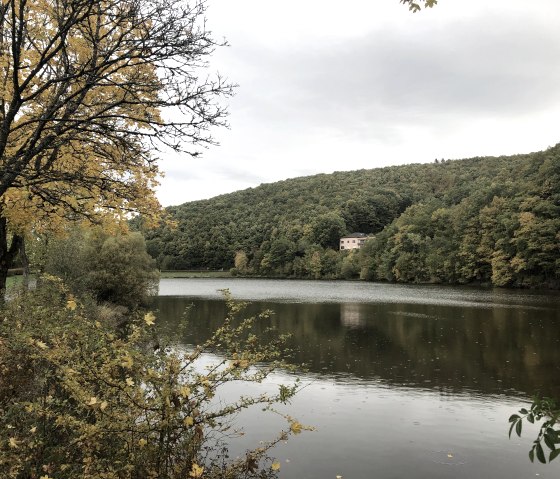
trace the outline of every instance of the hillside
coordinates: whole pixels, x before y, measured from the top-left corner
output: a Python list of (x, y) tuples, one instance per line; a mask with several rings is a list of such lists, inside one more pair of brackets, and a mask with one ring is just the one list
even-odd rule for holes
[[(327, 174), (291, 179), (168, 208), (169, 215), (178, 223), (176, 228), (165, 227), (145, 232), (149, 250), (162, 269), (210, 268), (215, 269), (236, 267), (235, 273), (314, 278), (355, 277), (376, 280), (458, 283), (483, 282), (497, 285), (558, 287), (560, 277), (560, 144), (542, 152), (503, 157), (484, 157)], [(357, 255), (337, 252), (339, 236), (355, 231), (377, 234)]]

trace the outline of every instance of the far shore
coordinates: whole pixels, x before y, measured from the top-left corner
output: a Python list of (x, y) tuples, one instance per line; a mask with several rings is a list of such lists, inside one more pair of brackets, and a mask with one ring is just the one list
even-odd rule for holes
[(165, 271), (160, 271), (160, 278), (228, 278), (232, 277), (232, 276), (229, 270), (176, 270), (178, 271), (170, 270)]

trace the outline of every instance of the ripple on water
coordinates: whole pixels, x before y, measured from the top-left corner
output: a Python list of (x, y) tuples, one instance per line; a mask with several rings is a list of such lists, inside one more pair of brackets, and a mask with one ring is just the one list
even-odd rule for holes
[(173, 296), (211, 298), (222, 298), (222, 289), (229, 289), (236, 299), (255, 301), (264, 300), (274, 302), (300, 302), (379, 303), (424, 304), (489, 308), (497, 307), (514, 308), (520, 305), (527, 309), (559, 309), (560, 299), (557, 295), (544, 291), (518, 291), (471, 287), (462, 287), (435, 285), (409, 285), (348, 281), (275, 280), (267, 279), (233, 278), (165, 278), (160, 281), (159, 296)]

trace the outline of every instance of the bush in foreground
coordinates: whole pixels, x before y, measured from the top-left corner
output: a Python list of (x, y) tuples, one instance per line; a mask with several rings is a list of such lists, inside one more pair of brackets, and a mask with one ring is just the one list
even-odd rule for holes
[[(243, 306), (226, 297), (230, 311), (223, 324), (207, 342), (185, 351), (158, 346), (153, 330), (154, 316), (151, 312), (130, 318), (125, 330), (115, 331), (113, 312), (106, 306), (79, 303), (56, 278), (47, 278), (37, 292), (22, 294), (5, 305), (0, 317), (0, 402), (0, 478), (81, 479), (169, 479), (194, 477), (207, 478), (266, 478), (276, 476), (280, 465), (267, 456), (270, 448), (290, 434), (301, 432), (302, 425), (287, 416), (288, 427), (272, 440), (236, 459), (228, 459), (223, 439), (236, 412), (254, 405), (269, 408), (275, 403), (289, 401), (297, 386), (281, 386), (274, 394), (240, 398), (228, 404), (212, 400), (220, 386), (231, 381), (261, 382), (275, 369), (283, 365), (280, 350), (282, 337), (262, 345), (250, 331), (254, 321), (265, 321), (265, 316), (236, 321)], [(212, 367), (201, 368), (199, 364), (204, 353), (217, 347), (226, 353)]]

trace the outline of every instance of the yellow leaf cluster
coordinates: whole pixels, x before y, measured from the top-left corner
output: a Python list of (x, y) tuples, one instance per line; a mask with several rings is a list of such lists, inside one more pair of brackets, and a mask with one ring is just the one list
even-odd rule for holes
[[(160, 208), (153, 190), (158, 184), (159, 171), (146, 147), (138, 136), (147, 126), (162, 123), (160, 111), (155, 105), (161, 86), (156, 65), (129, 51), (131, 45), (146, 36), (145, 26), (131, 24), (129, 16), (123, 14), (117, 3), (99, 1), (91, 2), (92, 8), (87, 10), (87, 2), (77, 4), (75, 8), (84, 10), (71, 20), (67, 3), (36, 0), (32, 2), (13, 2), (14, 16), (26, 26), (23, 38), (12, 37), (11, 41), (23, 43), (12, 46), (14, 51), (20, 46), (19, 64), (8, 54), (0, 55), (0, 97), (5, 105), (14, 104), (16, 94), (22, 103), (14, 119), (9, 125), (8, 137), (0, 159), (0, 168), (16, 169), (18, 176), (2, 194), (2, 216), (8, 219), (11, 230), (21, 234), (31, 231), (62, 231), (67, 222), (82, 219), (99, 223), (126, 223), (132, 210), (154, 217)], [(82, 73), (91, 68), (98, 68), (95, 84), (91, 82), (92, 77)], [(31, 144), (52, 144), (50, 148), (32, 150)], [(69, 30), (61, 36), (59, 26), (67, 20)], [(22, 163), (21, 158), (32, 151), (33, 159)], [(112, 61), (107, 61), (102, 52), (112, 51)], [(60, 118), (65, 118), (68, 128), (60, 128)], [(3, 51), (12, 49), (9, 44), (2, 43)], [(16, 70), (18, 79), (10, 82)], [(5, 43), (10, 33), (4, 32)], [(70, 115), (71, 123), (63, 116)]]
[(204, 467), (197, 465), (199, 464), (193, 463), (191, 470), (189, 474), (190, 477), (197, 478), (201, 477), (204, 471)]
[(155, 325), (154, 324), (156, 319), (153, 313), (151, 312), (149, 312), (144, 315), (144, 322), (149, 326)]

